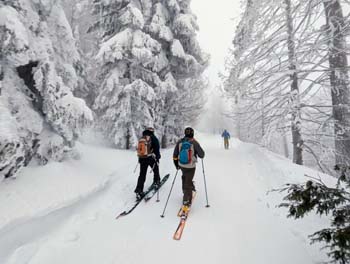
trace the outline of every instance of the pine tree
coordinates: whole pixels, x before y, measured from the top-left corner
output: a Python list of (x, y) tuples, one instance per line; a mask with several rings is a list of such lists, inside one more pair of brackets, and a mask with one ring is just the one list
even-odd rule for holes
[(1, 114), (1, 123), (5, 130), (0, 130), (0, 173), (6, 177), (11, 176), (35, 156), (44, 164), (50, 159), (61, 160), (71, 151), (76, 139), (80, 134), (83, 127), (92, 121), (91, 111), (87, 108), (84, 101), (73, 96), (73, 92), (77, 85), (77, 74), (74, 66), (79, 57), (71, 30), (59, 2), (42, 2), (19, 0), (12, 1), (1, 1), (0, 6), (0, 64), (3, 70), (2, 85), (0, 100)]
[[(174, 142), (179, 131), (178, 127), (182, 127), (184, 122), (180, 117), (181, 113), (180, 104), (177, 99), (178, 95), (183, 92), (181, 82), (186, 78), (199, 76), (205, 68), (208, 58), (201, 51), (195, 37), (195, 32), (197, 28), (194, 15), (190, 12), (189, 1), (125, 1), (102, 1), (96, 0), (94, 13), (99, 15), (99, 20), (92, 26), (92, 30), (102, 30), (104, 38), (97, 56), (102, 70), (100, 71), (101, 83), (95, 103), (94, 108), (100, 120), (99, 126), (107, 137), (119, 148), (129, 148), (135, 144), (138, 137), (146, 126), (155, 126), (164, 148), (169, 142)], [(126, 114), (120, 114), (122, 104), (127, 106), (128, 111), (134, 111), (134, 106), (142, 107), (142, 111), (130, 112)], [(125, 91), (129, 91), (130, 87), (133, 92), (124, 97)]]
[(312, 243), (319, 242), (323, 242), (326, 244), (325, 249), (329, 250), (328, 254), (332, 263), (339, 263), (344, 264), (349, 263), (350, 259), (350, 174), (350, 167), (337, 165), (334, 169), (340, 172), (340, 176), (338, 182), (335, 187), (330, 187), (325, 184), (319, 179), (312, 179), (303, 184), (289, 184), (280, 191), (289, 193), (284, 199), (286, 201), (279, 206), (288, 208), (289, 212), (288, 216), (296, 219), (305, 217), (309, 212), (313, 211), (320, 216), (327, 215), (331, 215), (331, 226), (318, 231), (310, 236)]
[(92, 34), (88, 33), (89, 25), (92, 19), (91, 16), (92, 0), (61, 0), (66, 16), (71, 28), (75, 42), (76, 48), (79, 54), (78, 58), (73, 65), (77, 73), (77, 84), (74, 90), (74, 95), (85, 100), (86, 104), (91, 108), (95, 97), (93, 88), (96, 82), (96, 76), (97, 68), (94, 62), (93, 55), (97, 52), (98, 44), (99, 34)]
[[(153, 62), (153, 58), (159, 54), (162, 46), (148, 34), (142, 31), (145, 23), (144, 18), (139, 8), (132, 2), (100, 2), (96, 1), (96, 9), (101, 10), (101, 20), (106, 21), (110, 21), (113, 23), (105, 23), (104, 30), (105, 41), (102, 44), (97, 57), (102, 66), (102, 84), (98, 96), (95, 101), (94, 107), (99, 117), (99, 125), (108, 138), (119, 148), (130, 148), (140, 134), (144, 125), (154, 126), (154, 115), (153, 111), (155, 103), (155, 98), (153, 89), (151, 85), (159, 83), (160, 81), (157, 75), (151, 71), (150, 66)], [(103, 13), (108, 11), (114, 10), (112, 15)], [(139, 111), (134, 112), (135, 108), (145, 107)], [(142, 102), (147, 98), (147, 103)], [(143, 111), (148, 114), (142, 114)]]
[[(168, 99), (164, 101), (163, 113), (169, 113), (164, 117), (163, 124), (164, 130), (163, 137), (168, 137), (168, 139), (162, 139), (162, 146), (165, 147), (170, 143), (175, 143), (178, 136), (182, 135), (185, 124), (193, 122), (193, 119), (199, 116), (198, 108), (202, 109), (203, 105), (203, 98), (205, 90), (207, 86), (201, 77), (202, 73), (207, 66), (209, 61), (209, 56), (202, 51), (196, 38), (196, 33), (199, 29), (194, 15), (190, 9), (190, 1), (177, 1), (167, 0), (162, 7), (162, 11), (166, 7), (168, 11), (168, 16), (164, 16), (165, 25), (169, 24), (170, 28), (173, 33), (173, 39), (162, 38), (162, 42), (163, 50), (169, 50), (170, 46), (171, 53), (166, 55), (169, 57), (171, 78), (176, 80), (177, 91), (175, 93), (171, 88), (168, 94)], [(161, 24), (160, 36), (165, 35), (169, 35), (161, 32), (169, 32), (168, 28)], [(191, 111), (192, 117), (185, 114)], [(201, 81), (204, 86), (197, 86)]]

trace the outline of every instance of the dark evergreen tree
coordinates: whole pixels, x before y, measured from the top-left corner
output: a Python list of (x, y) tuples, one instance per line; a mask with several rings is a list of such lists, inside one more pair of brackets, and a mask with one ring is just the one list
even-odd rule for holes
[(279, 205), (282, 207), (287, 207), (289, 211), (288, 217), (297, 218), (302, 218), (312, 211), (319, 215), (331, 215), (331, 226), (318, 231), (310, 235), (311, 243), (320, 242), (326, 243), (325, 248), (329, 250), (328, 254), (332, 263), (339, 263), (344, 264), (350, 262), (350, 167), (343, 165), (336, 165), (335, 170), (339, 171), (341, 175), (335, 187), (329, 187), (319, 179), (311, 179), (303, 184), (289, 184), (280, 191), (287, 191), (288, 195), (284, 198), (285, 202)]

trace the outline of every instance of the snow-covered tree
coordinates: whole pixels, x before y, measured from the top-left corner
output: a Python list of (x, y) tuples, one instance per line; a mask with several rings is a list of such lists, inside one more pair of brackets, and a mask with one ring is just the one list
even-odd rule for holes
[(59, 1), (43, 1), (13, 0), (0, 2), (0, 62), (2, 73), (0, 104), (1, 111), (0, 116), (0, 171), (2, 176), (8, 177), (12, 175), (35, 156), (39, 158), (44, 163), (51, 159), (62, 160), (67, 152), (72, 148), (83, 127), (92, 121), (91, 111), (87, 108), (84, 101), (73, 96), (73, 92), (77, 85), (77, 76), (75, 65), (79, 58), (72, 32)]
[(182, 118), (192, 124), (196, 122), (201, 114), (203, 110), (203, 108), (207, 101), (206, 95), (205, 95), (204, 91), (206, 91), (209, 86), (209, 80), (202, 76), (199, 78), (192, 78), (186, 79), (183, 85), (183, 94), (176, 100), (180, 100), (181, 112), (184, 117)]
[[(208, 57), (203, 54), (196, 40), (197, 25), (196, 20), (189, 7), (190, 1), (165, 0), (161, 1), (148, 1), (144, 0), (136, 1), (127, 0), (113, 1), (104, 1), (96, 0), (94, 12), (100, 19), (91, 27), (96, 30), (103, 30), (103, 39), (97, 57), (100, 68), (101, 84), (94, 106), (100, 121), (99, 126), (116, 147), (129, 148), (135, 144), (138, 137), (146, 126), (154, 126), (165, 147), (168, 142), (173, 142), (186, 121), (182, 119), (180, 106), (181, 102), (177, 98), (182, 92), (181, 84), (185, 79), (199, 76), (203, 71), (208, 61)], [(121, 114), (121, 110), (126, 111), (120, 105), (124, 105), (129, 113)]]
[(298, 78), (293, 72), (296, 67), (294, 34), (293, 25), (293, 17), (296, 11), (290, 7), (291, 1), (259, 1), (250, 0), (245, 1), (246, 9), (241, 21), (237, 28), (229, 65), (231, 70), (226, 82), (226, 89), (240, 106), (235, 106), (237, 122), (241, 132), (243, 128), (249, 133), (239, 133), (246, 136), (248, 140), (265, 144), (271, 135), (283, 127), (286, 133), (288, 119), (285, 117), (290, 117), (291, 125), (291, 131), (293, 135), (294, 155), (293, 159), (296, 163), (301, 164), (302, 142), (300, 132), (300, 120)]
[(97, 80), (98, 66), (95, 62), (94, 56), (97, 52), (100, 38), (100, 32), (89, 32), (90, 24), (96, 16), (91, 14), (91, 10), (93, 7), (93, 0), (61, 0), (69, 23), (72, 29), (76, 44), (80, 57), (79, 61), (75, 65), (78, 77), (78, 85), (73, 94), (80, 98), (83, 98), (89, 107), (92, 107), (94, 101), (96, 96), (96, 90), (94, 88), (98, 82)]
[(330, 72), (330, 78), (332, 102), (333, 107), (332, 107), (334, 123), (335, 145), (335, 150), (336, 164), (346, 165), (350, 166), (350, 86), (348, 62), (347, 55), (348, 51), (345, 34), (347, 28), (345, 19), (343, 13), (341, 2), (337, 0), (331, 1), (323, 1), (324, 11), (326, 18), (326, 31), (328, 42), (328, 57)]
[[(345, 151), (349, 136), (345, 135), (349, 128), (347, 115), (348, 95), (349, 90), (347, 72), (345, 31), (347, 24), (341, 13), (341, 1), (327, 1), (319, 0), (305, 1), (293, 0), (289, 1), (275, 0), (260, 1), (249, 0), (241, 2), (247, 7), (237, 28), (234, 40), (234, 46), (229, 57), (229, 74), (225, 80), (225, 87), (235, 102), (235, 112), (234, 116), (239, 126), (243, 139), (263, 144), (282, 153), (289, 149), (284, 140), (275, 140), (289, 137), (294, 150), (293, 160), (297, 163), (301, 163), (300, 154), (304, 151), (303, 160), (309, 165), (316, 164), (321, 170), (331, 172), (330, 168), (334, 163), (334, 157), (344, 163), (344, 158), (349, 156)], [(329, 10), (325, 11), (327, 6)]]

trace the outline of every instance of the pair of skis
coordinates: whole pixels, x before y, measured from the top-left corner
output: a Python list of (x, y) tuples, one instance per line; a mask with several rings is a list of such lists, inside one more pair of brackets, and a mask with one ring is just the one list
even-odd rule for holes
[(146, 202), (147, 202), (155, 195), (168, 179), (170, 176), (170, 174), (167, 174), (162, 178), (158, 187), (152, 184), (146, 191), (143, 196), (139, 199), (135, 199), (137, 200), (128, 208), (115, 217), (117, 218), (116, 219), (129, 214), (144, 200)]
[[(156, 188), (153, 184), (149, 187), (141, 198), (136, 200), (131, 206), (116, 216), (116, 219), (129, 214), (144, 200), (146, 202), (150, 200), (159, 190), (162, 186), (167, 181), (170, 176), (170, 174), (168, 174), (164, 176), (160, 182), (159, 186)], [(189, 209), (185, 211), (183, 211), (183, 206), (181, 206), (179, 211), (178, 212), (177, 216), (180, 217), (180, 221), (178, 226), (173, 236), (174, 241), (175, 240), (180, 240), (190, 211), (191, 207), (187, 208)], [(196, 191), (192, 191), (192, 203), (196, 195)]]
[[(182, 236), (183, 231), (188, 217), (189, 213), (191, 209), (191, 207), (187, 208), (189, 209), (185, 211), (183, 211), (183, 207), (182, 205), (180, 209), (178, 212), (177, 216), (180, 217), (180, 221), (178, 226), (173, 236), (173, 239), (176, 240), (180, 240)], [(196, 193), (194, 190), (192, 193), (192, 203), (196, 195)]]

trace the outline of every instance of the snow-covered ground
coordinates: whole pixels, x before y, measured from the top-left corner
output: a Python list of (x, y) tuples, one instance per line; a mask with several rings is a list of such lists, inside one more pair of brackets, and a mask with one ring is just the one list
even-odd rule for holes
[[(280, 187), (286, 182), (305, 182), (304, 173), (318, 178), (318, 173), (310, 169), (292, 164), (290, 161), (252, 144), (246, 144), (232, 138), (230, 150), (225, 150), (220, 137), (206, 134), (195, 134), (207, 153), (204, 161), (209, 197), (210, 208), (205, 207), (206, 203), (201, 162), (198, 165), (195, 178), (198, 192), (181, 241), (171, 239), (179, 220), (176, 215), (182, 200), (181, 177), (176, 178), (174, 189), (164, 218), (160, 217), (175, 174), (175, 170), (171, 160), (172, 149), (162, 151), (160, 167), (161, 174), (171, 173), (171, 177), (160, 191), (161, 202), (157, 203), (154, 197), (150, 202), (140, 204), (132, 214), (115, 220), (115, 216), (123, 210), (134, 198), (133, 190), (137, 179), (137, 173), (133, 173), (137, 160), (134, 152), (114, 150), (80, 144), (79, 149), (83, 154), (81, 160), (62, 163), (50, 163), (47, 167), (29, 167), (15, 180), (7, 180), (0, 183), (0, 263), (5, 264), (25, 263), (32, 264), (79, 263), (90, 264), (189, 263), (199, 263), (282, 264), (295, 263), (302, 264), (319, 263), (327, 259), (325, 252), (320, 252), (321, 245), (309, 245), (308, 235), (326, 225), (327, 221), (313, 215), (298, 221), (287, 219), (285, 209), (275, 208), (281, 201), (282, 195), (276, 192), (267, 194), (269, 190)], [(148, 174), (146, 186), (152, 182), (152, 174)], [(326, 181), (333, 181), (328, 177), (323, 175)]]

